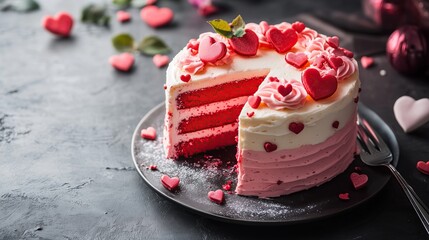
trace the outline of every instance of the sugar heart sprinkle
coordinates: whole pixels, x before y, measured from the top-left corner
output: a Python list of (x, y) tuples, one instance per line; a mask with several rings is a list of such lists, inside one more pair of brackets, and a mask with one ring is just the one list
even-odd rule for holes
[(224, 202), (224, 194), (222, 190), (220, 189), (219, 189), (215, 191), (209, 191), (208, 194), (208, 198), (213, 202), (220, 205)]
[(366, 69), (369, 68), (374, 65), (374, 59), (372, 57), (362, 56), (360, 60), (361, 62), (362, 67)]
[(292, 85), (290, 84), (285, 85), (287, 86), (283, 85), (279, 85), (277, 89), (277, 90), (281, 95), (285, 97), (286, 96), (290, 94), (291, 91), (292, 93), (293, 88), (292, 90)]
[(64, 12), (59, 12), (55, 17), (49, 16), (44, 17), (42, 21), (42, 24), (45, 29), (50, 32), (56, 35), (64, 37), (68, 37), (70, 34), (74, 22), (73, 18), (70, 13)]
[(156, 132), (155, 128), (151, 127), (147, 127), (149, 128), (143, 129), (141, 131), (141, 137), (144, 139), (151, 140), (155, 140), (156, 138)]
[(259, 96), (249, 96), (248, 98), (248, 102), (251, 108), (252, 107), (253, 109), (257, 109), (259, 106), (261, 102), (261, 97)]
[(413, 131), (424, 125), (425, 123), (429, 122), (429, 98), (424, 98), (417, 100), (409, 96), (402, 96), (395, 101), (393, 108), (394, 114), (397, 121), (405, 133), (408, 133)]
[(168, 64), (170, 60), (168, 56), (159, 54), (155, 54), (157, 55), (154, 55), (152, 60), (156, 67), (160, 68), (167, 65)]
[(247, 116), (250, 118), (254, 116), (254, 112), (253, 111), (251, 112), (247, 112)]
[(298, 21), (296, 22), (295, 22), (291, 25), (294, 30), (298, 33), (301, 33), (305, 28), (306, 27), (304, 23)]
[(159, 8), (156, 6), (150, 5), (152, 6), (147, 6), (141, 9), (140, 15), (142, 20), (147, 23), (150, 27), (156, 28), (164, 26), (171, 22), (173, 19), (174, 15), (173, 11), (169, 8)]
[(178, 177), (170, 177), (166, 175), (162, 175), (161, 178), (161, 182), (164, 187), (170, 191), (172, 191), (176, 189), (179, 186), (180, 180)]
[(418, 161), (416, 166), (418, 170), (424, 174), (429, 175), (429, 161), (426, 162), (422, 161)]
[(354, 172), (350, 174), (350, 179), (353, 185), (356, 190), (360, 189), (366, 186), (368, 181), (368, 177), (367, 175), (362, 173), (363, 174), (356, 173)]
[(117, 21), (122, 22), (126, 22), (131, 20), (131, 14), (125, 11), (121, 10), (116, 13), (116, 15)]
[(128, 53), (123, 53), (119, 55), (111, 56), (109, 59), (109, 63), (116, 69), (120, 71), (126, 72), (130, 70), (134, 64), (134, 57), (132, 54)]
[(185, 82), (189, 82), (191, 80), (191, 76), (188, 74), (184, 74), (186, 75), (181, 75), (180, 78), (181, 81)]
[(266, 152), (272, 152), (276, 150), (277, 149), (277, 145), (273, 143), (269, 142), (265, 142), (264, 144), (264, 148)]
[(335, 121), (332, 123), (332, 127), (336, 129), (339, 127), (339, 121)]
[(345, 201), (350, 200), (349, 193), (341, 193), (338, 195), (339, 199), (340, 199)]
[(299, 134), (304, 128), (304, 124), (300, 122), (291, 122), (288, 127), (290, 131), (296, 134)]
[(332, 36), (334, 37), (328, 37), (327, 40), (328, 45), (334, 48), (338, 48), (339, 46), (339, 42), (340, 42), (338, 37), (336, 36)]
[(308, 61), (308, 58), (306, 54), (301, 52), (302, 53), (298, 53), (288, 52), (285, 57), (286, 62), (298, 69), (303, 67)]

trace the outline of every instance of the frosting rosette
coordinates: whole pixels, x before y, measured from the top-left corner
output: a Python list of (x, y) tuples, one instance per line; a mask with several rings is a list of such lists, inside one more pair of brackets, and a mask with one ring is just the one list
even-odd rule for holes
[(306, 100), (307, 93), (304, 87), (300, 81), (294, 80), (285, 80), (271, 77), (268, 82), (264, 83), (258, 90), (255, 94), (256, 95), (261, 97), (261, 101), (266, 104), (269, 108), (277, 110), (286, 109), (297, 109), (301, 107), (305, 104)]

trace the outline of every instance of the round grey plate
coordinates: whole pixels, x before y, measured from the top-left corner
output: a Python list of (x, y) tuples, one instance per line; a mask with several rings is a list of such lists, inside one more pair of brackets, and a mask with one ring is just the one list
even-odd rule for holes
[[(236, 146), (229, 147), (200, 154), (187, 159), (183, 158), (175, 160), (165, 158), (162, 142), (163, 124), (165, 112), (164, 104), (160, 104), (147, 113), (137, 126), (132, 138), (131, 152), (136, 169), (146, 183), (159, 194), (188, 209), (208, 217), (223, 221), (247, 224), (257, 224), (276, 225), (297, 223), (318, 220), (341, 213), (367, 201), (382, 189), (390, 178), (390, 172), (382, 167), (368, 167), (357, 157), (347, 170), (330, 181), (318, 187), (281, 197), (267, 199), (240, 196), (233, 193), (236, 182), (236, 174), (234, 170)], [(393, 152), (395, 167), (398, 161), (399, 149), (397, 141), (392, 131), (379, 116), (363, 104), (359, 103), (359, 113), (369, 121), (385, 140)], [(355, 167), (361, 167), (361, 172), (368, 175), (369, 181), (365, 188), (358, 190), (354, 189), (349, 179), (349, 175), (355, 171)], [(222, 185), (231, 180), (231, 192), (225, 191), (225, 201), (223, 205), (215, 204), (208, 199), (207, 195), (210, 190), (222, 189)], [(160, 179), (163, 174), (180, 177), (180, 187), (173, 192), (168, 191), (161, 183)], [(141, 129), (153, 126), (157, 131), (157, 138), (153, 141), (145, 140), (140, 137)], [(351, 200), (345, 201), (340, 200), (338, 194), (348, 192)], [(159, 170), (153, 171), (147, 168), (151, 165), (156, 165)]]

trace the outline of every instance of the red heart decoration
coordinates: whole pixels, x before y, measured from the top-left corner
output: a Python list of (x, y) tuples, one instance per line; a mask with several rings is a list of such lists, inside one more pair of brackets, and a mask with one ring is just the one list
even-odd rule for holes
[(248, 98), (248, 102), (250, 106), (251, 107), (255, 109), (257, 109), (259, 106), (261, 102), (261, 97), (259, 96), (249, 96)]
[(288, 127), (290, 131), (296, 134), (299, 134), (304, 128), (304, 124), (300, 122), (291, 122)]
[(219, 189), (215, 191), (209, 191), (208, 194), (208, 198), (212, 201), (218, 204), (222, 204), (224, 200), (224, 194), (222, 190)]
[(189, 82), (191, 78), (192, 77), (188, 74), (184, 75), (182, 75), (180, 76), (180, 80), (184, 82)]
[(336, 129), (339, 127), (339, 121), (335, 121), (332, 123), (332, 127)]
[(246, 34), (241, 37), (233, 37), (229, 39), (229, 43), (236, 53), (245, 56), (252, 56), (256, 55), (259, 45), (259, 39), (255, 32), (249, 29), (245, 29), (245, 33)]
[(306, 54), (302, 52), (296, 53), (290, 52), (286, 54), (285, 58), (286, 62), (295, 67), (296, 68), (300, 68), (304, 66), (308, 61), (308, 58)]
[(162, 175), (161, 180), (162, 185), (167, 189), (170, 191), (172, 191), (176, 189), (178, 187), (180, 180), (178, 177), (174, 177), (170, 178), (170, 177), (166, 175)]
[(349, 197), (349, 193), (341, 193), (340, 195), (339, 193), (339, 198), (342, 200), (349, 200), (350, 198)]
[(129, 71), (133, 65), (134, 63), (134, 57), (132, 54), (128, 53), (121, 53), (123, 54), (112, 56), (109, 59), (110, 64), (116, 69), (122, 71)]
[(152, 60), (156, 67), (160, 68), (168, 64), (170, 60), (168, 56), (159, 54), (155, 54), (157, 55), (154, 55)]
[(334, 37), (328, 37), (327, 40), (328, 45), (334, 48), (338, 48), (339, 46), (339, 38), (336, 36), (332, 36)]
[(131, 18), (131, 14), (125, 11), (124, 11), (121, 10), (116, 13), (116, 17), (119, 22), (126, 22), (130, 20)]
[(42, 24), (44, 28), (54, 34), (65, 37), (69, 36), (72, 28), (73, 26), (73, 19), (71, 15), (69, 13), (65, 12), (59, 12), (55, 17), (47, 16), (43, 18)]
[(296, 43), (298, 39), (298, 35), (297, 35), (296, 31), (290, 28), (285, 30), (283, 32), (276, 28), (271, 28), (267, 31), (266, 35), (268, 42), (270, 42), (276, 50), (277, 52), (282, 53), (283, 53), (291, 49)]
[(427, 175), (429, 175), (429, 161), (425, 162), (424, 161), (420, 161), (416, 164), (418, 165), (416, 166), (419, 171)]
[(321, 76), (318, 70), (314, 68), (308, 68), (303, 72), (302, 77), (302, 82), (308, 94), (315, 100), (320, 100), (328, 97), (334, 94), (337, 88), (338, 83), (336, 77), (332, 75)]
[(304, 23), (297, 21), (298, 22), (294, 22), (291, 26), (297, 33), (301, 33), (305, 28), (306, 27)]
[(332, 57), (327, 60), (327, 61), (330, 67), (334, 69), (335, 70), (336, 70), (344, 64), (344, 60), (343, 62), (342, 58), (338, 57)]
[(147, 127), (149, 128), (143, 129), (141, 131), (141, 137), (148, 140), (155, 140), (156, 138), (156, 132), (155, 128), (151, 127)]
[(264, 144), (264, 148), (266, 152), (272, 152), (276, 150), (277, 149), (277, 145), (273, 143), (269, 142), (265, 142)]
[(281, 95), (285, 97), (286, 96), (292, 91), (292, 85), (290, 84), (285, 85), (287, 86), (281, 85), (279, 85), (277, 89), (277, 90)]
[(374, 63), (374, 59), (372, 57), (362, 56), (361, 59), (361, 63), (362, 67), (366, 69), (367, 68), (371, 67)]
[(140, 15), (141, 19), (145, 22), (150, 26), (155, 28), (163, 26), (171, 22), (174, 16), (173, 11), (169, 8), (159, 8), (156, 6), (147, 6), (141, 9)]
[(223, 58), (225, 55), (227, 51), (226, 45), (222, 42), (217, 42), (214, 38), (207, 36), (203, 38), (202, 38), (199, 45), (198, 52), (200, 59), (204, 62), (209, 62), (213, 63)]
[(248, 112), (246, 113), (249, 118), (252, 118), (250, 117), (254, 116), (254, 112), (252, 111), (253, 112)]
[(368, 176), (365, 174), (360, 174), (353, 172), (350, 176), (350, 180), (351, 180), (353, 185), (356, 190), (363, 188), (367, 184), (368, 180)]

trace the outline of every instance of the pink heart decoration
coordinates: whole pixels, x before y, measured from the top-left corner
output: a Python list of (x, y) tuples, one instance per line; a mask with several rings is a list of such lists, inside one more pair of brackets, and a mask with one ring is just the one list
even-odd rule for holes
[(406, 133), (413, 131), (423, 125), (429, 121), (429, 98), (423, 98), (417, 101), (409, 96), (403, 96), (398, 98), (395, 103), (393, 108), (395, 117), (399, 124)]
[(147, 127), (149, 128), (143, 129), (141, 131), (141, 137), (148, 140), (155, 140), (156, 138), (156, 132), (155, 128), (151, 127)]
[(297, 33), (301, 33), (305, 28), (306, 27), (304, 23), (297, 21), (298, 22), (294, 22), (291, 26)]
[(349, 200), (350, 199), (349, 194), (350, 193), (341, 193), (340, 195), (339, 193), (339, 198), (342, 200)]
[(261, 97), (259, 96), (249, 96), (248, 98), (248, 102), (250, 106), (251, 107), (255, 109), (257, 109), (259, 106), (261, 102)]
[(419, 171), (427, 175), (429, 175), (429, 161), (426, 162), (422, 161), (418, 161), (416, 166)]
[(156, 6), (151, 6), (153, 5), (149, 6), (143, 7), (140, 13), (140, 18), (150, 26), (154, 28), (161, 27), (171, 22), (174, 16), (173, 11), (169, 8), (159, 8)]
[(208, 198), (212, 201), (218, 204), (222, 204), (224, 200), (224, 194), (222, 190), (220, 189), (219, 189), (215, 191), (209, 191), (208, 194)]
[(245, 35), (241, 37), (233, 37), (229, 39), (229, 43), (236, 53), (245, 56), (253, 56), (257, 54), (257, 52), (259, 45), (259, 39), (255, 32), (249, 29), (245, 29)]
[(159, 54), (155, 54), (157, 55), (154, 55), (152, 60), (156, 67), (160, 68), (168, 64), (170, 60), (168, 56)]
[(292, 87), (292, 85), (290, 84), (285, 85), (287, 86), (283, 85), (279, 85), (277, 89), (277, 90), (281, 95), (285, 97), (286, 96), (293, 90)]
[(213, 63), (223, 58), (225, 55), (227, 51), (226, 45), (222, 42), (217, 42), (214, 38), (207, 36), (203, 38), (202, 38), (199, 45), (198, 52), (200, 59), (204, 62), (209, 62)]
[(296, 134), (299, 134), (304, 128), (304, 124), (300, 122), (291, 122), (288, 127), (290, 131)]
[(295, 67), (296, 68), (301, 68), (308, 62), (308, 58), (306, 54), (302, 52), (297, 53), (289, 52), (288, 52), (285, 57), (286, 62)]
[(265, 142), (264, 144), (264, 148), (266, 152), (272, 152), (276, 150), (277, 149), (277, 145), (273, 143), (269, 142)]
[(332, 36), (334, 37), (328, 37), (327, 40), (328, 45), (334, 48), (338, 48), (340, 43), (339, 38), (336, 36)]
[(308, 94), (315, 100), (320, 100), (328, 97), (334, 94), (337, 88), (338, 83), (336, 77), (332, 75), (321, 76), (318, 70), (314, 68), (308, 68), (303, 72), (302, 77), (302, 82)]
[(109, 59), (110, 64), (116, 69), (122, 71), (129, 71), (133, 65), (134, 63), (134, 57), (132, 54), (128, 53), (121, 53), (123, 54), (112, 56)]
[(119, 22), (126, 22), (130, 20), (131, 18), (131, 14), (125, 11), (124, 11), (121, 10), (116, 13), (116, 17)]
[(336, 72), (340, 66), (341, 67), (344, 63), (345, 62), (341, 59), (343, 58), (337, 57), (332, 57), (327, 60), (327, 61), (330, 67), (334, 69)]
[(174, 177), (170, 178), (170, 177), (166, 175), (162, 175), (161, 180), (162, 185), (167, 189), (170, 191), (172, 191), (176, 189), (178, 187), (180, 180), (178, 177)]
[(298, 36), (295, 30), (291, 28), (287, 29), (283, 32), (278, 29), (274, 27), (272, 28), (271, 28), (267, 31), (266, 35), (268, 42), (272, 44), (276, 51), (280, 53), (284, 53), (289, 50), (295, 45), (298, 40)]
[(366, 69), (367, 68), (371, 67), (374, 63), (374, 59), (372, 57), (362, 56), (361, 59), (361, 63), (362, 67)]
[(368, 180), (368, 176), (365, 174), (359, 174), (354, 172), (350, 174), (350, 179), (353, 185), (356, 190), (363, 188), (367, 184)]
[(248, 112), (246, 113), (249, 118), (253, 117), (254, 116), (254, 112), (252, 111), (253, 112)]
[(70, 35), (71, 30), (73, 26), (73, 18), (69, 13), (65, 12), (59, 12), (55, 17), (47, 16), (43, 18), (42, 23), (43, 27), (50, 32), (59, 36), (66, 37)]
[(180, 80), (184, 82), (189, 82), (191, 80), (191, 76), (188, 74), (184, 75), (182, 75), (180, 76)]

